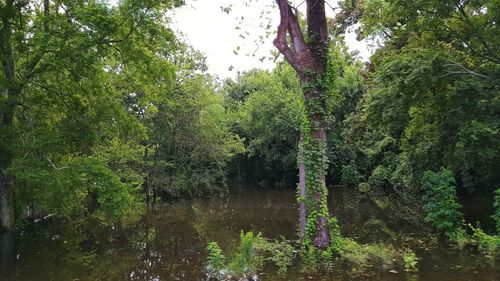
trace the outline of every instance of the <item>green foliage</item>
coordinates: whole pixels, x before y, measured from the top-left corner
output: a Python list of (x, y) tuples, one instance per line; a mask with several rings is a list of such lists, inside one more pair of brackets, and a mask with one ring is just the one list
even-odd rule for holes
[(467, 233), (466, 229), (459, 229), (449, 238), (450, 242), (452, 242), (454, 246), (458, 248), (459, 249), (464, 249), (465, 246), (475, 243), (471, 236)]
[[(367, 83), (367, 92), (359, 106), (361, 110), (349, 117), (351, 136), (359, 140), (355, 148), (359, 149), (364, 155), (355, 161), (358, 165), (367, 163), (365, 174), (371, 174), (373, 170), (381, 165), (387, 170), (385, 180), (390, 186), (417, 194), (421, 177), (426, 170), (436, 170), (443, 167), (453, 172), (459, 182), (469, 191), (475, 188), (486, 189), (497, 184), (500, 179), (495, 171), (500, 167), (499, 156), (499, 128), (498, 77), (498, 44), (497, 27), (492, 20), (497, 13), (489, 9), (498, 6), (492, 1), (469, 1), (452, 4), (441, 1), (416, 1), (405, 3), (398, 1), (377, 1), (362, 2), (362, 31), (365, 35), (383, 38), (384, 44), (372, 57)], [(394, 140), (393, 144), (374, 151), (377, 142), (387, 138)]]
[(150, 131), (150, 137), (148, 141), (151, 147), (146, 158), (149, 174), (149, 185), (157, 193), (168, 197), (189, 196), (197, 196), (218, 191), (223, 182), (225, 174), (225, 167), (230, 158), (236, 154), (243, 152), (242, 140), (228, 129), (228, 117), (222, 105), (222, 99), (214, 91), (211, 85), (211, 81), (200, 75), (183, 81), (178, 85), (173, 93), (158, 100), (153, 105), (158, 109), (146, 116)]
[(470, 226), (473, 232), (472, 236), (473, 242), (477, 247), (480, 253), (489, 257), (495, 259), (496, 256), (500, 256), (500, 235), (490, 235), (484, 232), (480, 227), (476, 227)]
[(293, 252), (294, 248), (285, 240), (273, 242), (262, 238), (260, 233), (256, 235), (251, 232), (244, 233), (243, 230), (240, 234), (240, 240), (233, 259), (226, 268), (224, 255), (222, 251), (218, 246), (216, 242), (212, 242), (207, 245), (207, 249), (210, 255), (207, 257), (208, 267), (208, 275), (219, 280), (224, 280), (228, 278), (232, 275), (238, 277), (246, 278), (256, 276), (258, 271), (261, 270), (266, 261), (272, 262), (278, 269), (278, 274), (283, 275), (286, 273), (293, 260)]
[(454, 183), (455, 181), (453, 175), (449, 170), (444, 169), (437, 173), (429, 171), (425, 172), (422, 181), (422, 183), (425, 194), (423, 198), (425, 203), (423, 207), (426, 212), (426, 221), (431, 223), (439, 232), (450, 238), (463, 227), (463, 215), (460, 211), (461, 205), (458, 203)]
[(303, 247), (299, 253), (301, 260), (302, 271), (308, 273), (316, 273), (319, 269), (320, 263), (319, 265), (318, 256), (318, 250), (312, 245), (311, 245), (307, 247)]
[(105, 215), (106, 220), (115, 221), (125, 217), (135, 200), (133, 187), (121, 181), (119, 177), (109, 168), (104, 159), (93, 157), (65, 157), (56, 163), (60, 166), (50, 162), (40, 161), (36, 167), (35, 162), (20, 161), (16, 160), (11, 167), (15, 172), (17, 183), (25, 188), (16, 190), (16, 202), (20, 211), (27, 202), (38, 212), (55, 214), (65, 218), (83, 217), (97, 209)]
[(252, 276), (256, 274), (258, 269), (262, 267), (263, 258), (257, 255), (255, 250), (255, 246), (258, 240), (262, 239), (260, 233), (254, 236), (253, 232), (249, 232), (245, 233), (241, 230), (240, 237), (240, 242), (235, 254), (233, 261), (231, 262), (229, 266), (234, 273), (238, 276)]
[(342, 167), (342, 183), (350, 187), (354, 187), (358, 185), (359, 184), (362, 177), (358, 171), (357, 170), (355, 165), (346, 165)]
[(236, 81), (226, 80), (223, 89), (225, 107), (231, 117), (228, 124), (232, 131), (245, 141), (246, 153), (235, 159), (237, 169), (230, 170), (231, 174), (241, 180), (257, 181), (266, 180), (273, 182), (285, 182), (296, 176), (296, 163), (298, 138), (303, 115), (303, 104), (298, 79), (290, 66), (279, 63), (271, 73), (260, 70), (249, 71), (238, 76)]
[(208, 255), (207, 260), (209, 273), (211, 276), (215, 276), (216, 278), (220, 278), (220, 274), (221, 270), (225, 269), (225, 257), (222, 251), (216, 242), (213, 241), (207, 244), (206, 250), (208, 251)]
[(294, 248), (289, 242), (285, 241), (278, 241), (274, 242), (263, 239), (256, 240), (255, 247), (258, 255), (262, 255), (265, 260), (273, 262), (277, 266), (279, 275), (284, 275), (288, 272), (288, 267), (292, 264), (293, 258), (293, 252)]
[(403, 254), (404, 267), (405, 271), (409, 272), (418, 271), (418, 270), (417, 266), (418, 262), (416, 255), (414, 251), (409, 250)]
[(343, 260), (351, 265), (355, 271), (361, 271), (373, 265), (381, 265), (390, 266), (395, 261), (399, 254), (395, 249), (390, 246), (381, 244), (376, 244), (360, 245), (355, 241), (351, 239), (347, 238), (343, 238), (341, 244), (340, 255)]
[(495, 222), (497, 234), (500, 235), (500, 189), (497, 189), (495, 192), (494, 201), (493, 206), (494, 204), (495, 212), (492, 216), (493, 221)]

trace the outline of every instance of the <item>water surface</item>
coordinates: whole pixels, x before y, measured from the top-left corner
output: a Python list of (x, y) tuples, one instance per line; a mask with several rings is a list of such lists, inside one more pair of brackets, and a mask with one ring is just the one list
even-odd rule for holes
[[(233, 251), (241, 230), (247, 231), (262, 232), (265, 237), (275, 238), (296, 239), (297, 208), (294, 191), (290, 189), (280, 190), (264, 189), (257, 187), (233, 187), (227, 196), (208, 199), (182, 200), (167, 204), (148, 214), (140, 222), (124, 227), (106, 227), (91, 221), (78, 225), (50, 220), (32, 225), (19, 232), (0, 235), (0, 281), (18, 281), (115, 280), (204, 280), (205, 245), (211, 241), (217, 241), (226, 252)], [(413, 222), (411, 206), (394, 206), (389, 200), (379, 199), (375, 201), (361, 194), (334, 189), (330, 200), (331, 210), (338, 218), (345, 235), (362, 242), (379, 242), (392, 243), (399, 247), (409, 247), (415, 250), (419, 259), (419, 273), (406, 273), (397, 268), (397, 273), (390, 273), (388, 268), (374, 268), (361, 273), (352, 273), (350, 268), (344, 267), (329, 274), (309, 275), (301, 273), (297, 268), (293, 268), (287, 278), (279, 278), (270, 267), (263, 273), (262, 280), (418, 280), (434, 281), (500, 280), (500, 272), (490, 266), (481, 258), (468, 251), (455, 251), (444, 245), (429, 247), (429, 240), (425, 236), (425, 230)]]

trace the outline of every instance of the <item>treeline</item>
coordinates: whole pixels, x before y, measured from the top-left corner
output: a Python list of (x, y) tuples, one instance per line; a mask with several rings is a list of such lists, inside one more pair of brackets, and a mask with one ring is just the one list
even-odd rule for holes
[(207, 75), (203, 56), (178, 39), (170, 28), (165, 13), (183, 1), (146, 1), (121, 1), (115, 5), (92, 1), (7, 1), (0, 4), (1, 28), (0, 36), (2, 68), (0, 73), (1, 95), (0, 165), (1, 171), (0, 201), (2, 226), (9, 228), (38, 217), (52, 214), (62, 218), (79, 219), (93, 216), (106, 221), (115, 221), (143, 210), (144, 201), (152, 202), (159, 196), (201, 195), (212, 191), (224, 178), (224, 167), (231, 156), (243, 151), (242, 140), (228, 129), (229, 119), (213, 79)]
[[(122, 1), (117, 5), (75, 1), (5, 2), (0, 5), (2, 19), (0, 37), (2, 68), (0, 75), (1, 93), (0, 165), (2, 180), (0, 190), (2, 226), (10, 227), (35, 217), (50, 214), (72, 219), (93, 216), (109, 221), (131, 216), (131, 212), (162, 198), (205, 195), (223, 190), (225, 180), (258, 182), (262, 185), (295, 186), (297, 179), (297, 148), (304, 118), (304, 107), (299, 82), (291, 66), (279, 61), (273, 71), (254, 70), (222, 82), (207, 75), (203, 56), (178, 39), (170, 29), (164, 12), (179, 5), (181, 1)], [(329, 53), (328, 142), (327, 153), (330, 160), (327, 178), (329, 185), (342, 185), (396, 197), (399, 201), (419, 203), (433, 179), (431, 171), (455, 183), (450, 195), (476, 192), (493, 199), (493, 191), (500, 186), (500, 38), (497, 25), (500, 7), (495, 1), (380, 1), (342, 1), (343, 14), (334, 20), (361, 21), (360, 34), (384, 42), (368, 63), (363, 63), (347, 51), (339, 30), (333, 30)]]

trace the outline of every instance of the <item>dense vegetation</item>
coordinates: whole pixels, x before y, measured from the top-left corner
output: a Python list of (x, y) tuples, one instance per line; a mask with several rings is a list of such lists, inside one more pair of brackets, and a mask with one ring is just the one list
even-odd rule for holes
[[(327, 186), (346, 186), (376, 198), (391, 198), (398, 211), (412, 223), (424, 224), (458, 247), (472, 245), (491, 257), (500, 254), (500, 85), (500, 2), (495, 0), (462, 1), (396, 0), (340, 1), (341, 11), (331, 23), (327, 52), (328, 63), (321, 81), (324, 124), (328, 136), (323, 148), (307, 137), (314, 115), (302, 92), (304, 82), (297, 76), (296, 67), (279, 60), (273, 71), (253, 70), (222, 81), (209, 75), (202, 55), (174, 35), (164, 14), (183, 3), (176, 0), (152, 1), (120, 1), (116, 6), (99, 1), (6, 1), (0, 3), (0, 56), (2, 67), (0, 74), (0, 218), (4, 228), (21, 227), (31, 220), (50, 215), (73, 222), (94, 216), (104, 223), (116, 223), (139, 216), (142, 209), (162, 199), (211, 195), (224, 192), (227, 181), (256, 182), (266, 187), (295, 185), (300, 159), (326, 170)], [(239, 252), (230, 266), (240, 274), (254, 274), (264, 261), (253, 256), (253, 251), (265, 253), (263, 259), (273, 261), (284, 274), (290, 261), (291, 246), (283, 242), (271, 242), (251, 233), (243, 234)], [(373, 244), (364, 248), (352, 240), (341, 237), (335, 218), (328, 221), (331, 247), (327, 250), (339, 253), (347, 260), (366, 260), (386, 251)], [(342, 35), (346, 25), (359, 23), (359, 36), (383, 42), (366, 64), (348, 51)], [(466, 196), (486, 197), (494, 211), (484, 226), (465, 219), (459, 199)], [(221, 249), (213, 243), (208, 246), (213, 273), (218, 275), (226, 262)], [(320, 263), (313, 247), (306, 245), (300, 252), (304, 263)], [(384, 257), (401, 256), (410, 271), (416, 255), (411, 252), (389, 253)], [(308, 177), (321, 182), (320, 176), (309, 171)]]

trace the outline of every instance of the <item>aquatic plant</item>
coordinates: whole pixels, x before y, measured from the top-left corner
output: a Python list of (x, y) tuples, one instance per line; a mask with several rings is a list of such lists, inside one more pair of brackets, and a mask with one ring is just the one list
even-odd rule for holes
[(230, 280), (234, 277), (239, 278), (247, 278), (258, 279), (257, 272), (262, 269), (265, 261), (273, 262), (278, 267), (278, 274), (282, 275), (286, 273), (293, 260), (294, 248), (289, 242), (284, 240), (275, 242), (263, 239), (260, 232), (256, 235), (252, 232), (242, 232), (240, 234), (240, 240), (232, 261), (226, 266), (224, 254), (216, 242), (209, 243), (206, 248), (209, 254), (207, 258), (207, 277), (219, 280)]
[(418, 261), (415, 252), (411, 250), (406, 251), (403, 256), (404, 266), (404, 270), (408, 272), (416, 271), (418, 270), (417, 265)]
[(283, 275), (288, 271), (288, 268), (291, 264), (293, 260), (294, 256), (294, 247), (287, 241), (283, 238), (279, 241), (274, 242), (265, 240), (266, 239), (261, 238), (254, 243), (254, 247), (256, 251), (257, 255), (263, 257), (265, 261), (270, 261), (276, 265), (278, 269), (278, 274)]
[(262, 268), (263, 258), (256, 254), (255, 248), (255, 244), (262, 239), (260, 232), (256, 235), (252, 232), (244, 233), (242, 230), (240, 233), (240, 241), (234, 258), (229, 267), (236, 275), (245, 277), (250, 276), (256, 274), (258, 269)]
[(208, 251), (207, 264), (206, 271), (207, 269), (207, 275), (211, 277), (215, 278), (219, 280), (223, 280), (225, 275), (225, 257), (217, 242), (213, 241), (207, 244), (206, 250)]
[(393, 265), (394, 261), (400, 256), (396, 250), (392, 246), (388, 245), (380, 244), (370, 244), (364, 245), (360, 244), (353, 240), (348, 238), (343, 238), (342, 247), (340, 254), (341, 255), (341, 259), (351, 265), (355, 270), (359, 271), (374, 264), (379, 264), (387, 266)]

